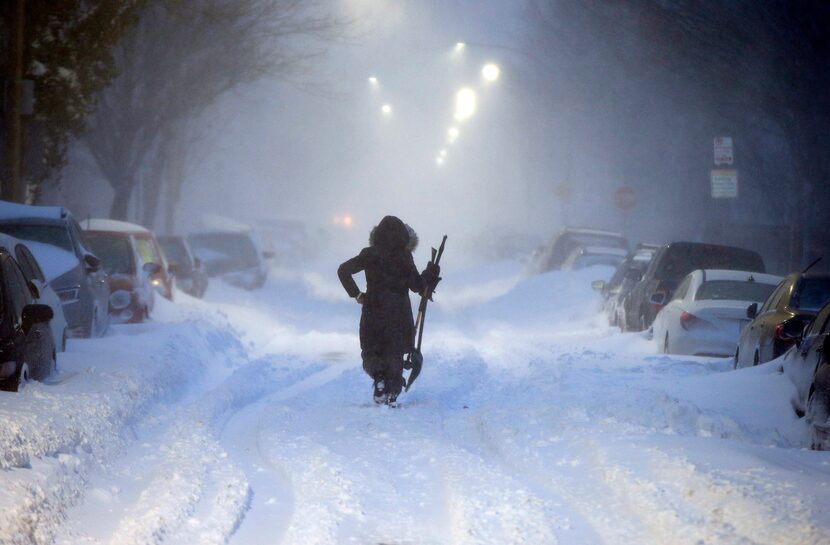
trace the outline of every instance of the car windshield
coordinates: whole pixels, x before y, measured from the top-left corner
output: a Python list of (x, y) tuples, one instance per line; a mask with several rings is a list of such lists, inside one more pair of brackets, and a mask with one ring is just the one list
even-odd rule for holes
[(764, 272), (763, 261), (757, 253), (742, 249), (711, 245), (687, 245), (674, 245), (668, 249), (656, 275), (657, 278), (668, 280), (680, 280), (695, 269), (717, 269), (740, 270), (759, 272)]
[(805, 278), (802, 281), (797, 294), (793, 299), (793, 306), (801, 310), (813, 311), (817, 311), (826, 303), (830, 300), (830, 278)]
[(105, 270), (109, 274), (134, 274), (134, 268), (132, 250), (127, 237), (121, 236), (90, 232), (85, 233), (85, 239), (93, 253), (100, 259)]
[(191, 263), (183, 241), (177, 238), (159, 238), (158, 241), (166, 257), (170, 263), (177, 265), (188, 265)]
[(193, 250), (204, 262), (214, 262), (224, 260), (230, 260), (244, 267), (255, 267), (259, 263), (257, 251), (248, 235), (241, 233), (212, 233), (191, 235), (188, 239)]
[(776, 284), (768, 284), (751, 281), (723, 280), (713, 280), (702, 283), (695, 295), (695, 300), (726, 300), (756, 302), (764, 302), (776, 287)]
[(74, 254), (74, 249), (66, 227), (62, 225), (36, 224), (0, 224), (0, 232), (4, 233), (22, 240), (38, 242), (51, 245)]

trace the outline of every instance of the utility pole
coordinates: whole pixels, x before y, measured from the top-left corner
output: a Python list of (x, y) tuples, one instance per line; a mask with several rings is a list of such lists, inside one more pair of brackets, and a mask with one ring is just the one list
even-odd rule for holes
[(25, 199), (22, 177), (23, 127), (22, 121), (23, 105), (23, 65), (25, 0), (15, 0), (15, 5), (12, 12), (11, 37), (11, 68), (9, 122), (8, 147), (9, 167), (10, 177), (7, 184), (2, 187), (2, 199), (21, 203)]

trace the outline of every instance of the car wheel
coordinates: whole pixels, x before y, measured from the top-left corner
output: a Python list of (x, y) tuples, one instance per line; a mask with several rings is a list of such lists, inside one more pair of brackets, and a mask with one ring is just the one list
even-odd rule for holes
[(760, 356), (759, 351), (760, 350), (756, 349), (753, 359), (753, 366), (757, 366), (760, 362)]
[(4, 381), (0, 382), (0, 391), (18, 392), (23, 389), (30, 379), (29, 366), (24, 362), (17, 371), (15, 375), (9, 378)]
[(810, 448), (816, 450), (827, 450), (830, 444), (827, 425), (830, 408), (830, 400), (827, 392), (821, 391), (815, 391), (815, 384), (811, 389), (807, 402), (805, 414), (810, 431)]

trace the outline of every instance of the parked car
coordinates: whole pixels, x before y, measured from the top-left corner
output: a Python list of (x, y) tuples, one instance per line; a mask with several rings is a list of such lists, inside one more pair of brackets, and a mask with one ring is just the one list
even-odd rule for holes
[(621, 233), (597, 230), (576, 228), (565, 228), (556, 235), (551, 242), (534, 253), (528, 267), (528, 274), (539, 274), (553, 270), (558, 270), (575, 249), (582, 247), (618, 248), (627, 253), (629, 249), (628, 242)]
[(39, 264), (27, 245), (37, 246), (37, 243), (27, 243), (6, 235), (0, 234), (0, 247), (4, 248), (13, 255), (26, 280), (30, 285), (30, 291), (35, 303), (48, 305), (53, 310), (53, 317), (49, 323), (56, 350), (61, 353), (65, 350), (68, 333), (68, 326), (64, 316), (60, 299), (48, 283)]
[(169, 269), (169, 265), (154, 234), (143, 226), (123, 221), (107, 219), (91, 219), (83, 221), (87, 231), (94, 231), (98, 233), (107, 233), (115, 235), (129, 236), (134, 246), (138, 260), (137, 265), (149, 275), (150, 285), (160, 294), (168, 300), (173, 300), (173, 279)]
[(60, 299), (68, 328), (68, 337), (87, 337), (104, 335), (109, 323), (108, 304), (110, 292), (106, 273), (101, 266), (101, 262), (87, 246), (81, 229), (77, 222), (67, 210), (61, 207), (32, 206), (4, 202), (0, 204), (0, 231), (25, 242), (43, 270), (46, 279)]
[(794, 336), (786, 332), (795, 329), (802, 329), (813, 320), (820, 308), (830, 300), (830, 273), (793, 273), (787, 276), (761, 306), (756, 303), (751, 304), (746, 310), (746, 316), (749, 321), (748, 325), (742, 330), (735, 352), (735, 368), (760, 364), (779, 357), (794, 343)]
[(152, 279), (160, 274), (162, 265), (158, 263), (143, 263), (138, 250), (138, 240), (134, 233), (142, 229), (138, 226), (126, 230), (123, 225), (118, 225), (118, 230), (114, 230), (111, 220), (95, 220), (84, 221), (85, 237), (90, 247), (101, 260), (103, 267), (107, 271), (110, 285), (109, 313), (113, 321), (120, 323), (139, 323), (148, 318), (153, 309), (155, 301), (155, 290), (152, 284)]
[(620, 326), (620, 302), (630, 290), (641, 278), (652, 258), (660, 246), (640, 243), (635, 249), (631, 251), (617, 268), (614, 274), (609, 281), (597, 280), (592, 283), (592, 287), (602, 295), (604, 301), (603, 309), (608, 317), (609, 324), (613, 326)]
[(691, 272), (697, 269), (715, 269), (738, 270), (760, 273), (765, 273), (763, 258), (756, 252), (740, 248), (705, 243), (683, 242), (673, 242), (658, 250), (642, 278), (630, 291), (623, 304), (623, 322), (626, 331), (643, 331), (649, 328), (658, 312), (672, 297), (674, 291), (682, 279)]
[(616, 269), (625, 258), (628, 252), (620, 248), (612, 248), (592, 246), (580, 247), (574, 249), (561, 266), (561, 270), (578, 270), (597, 265), (611, 267)]
[(176, 286), (186, 293), (198, 298), (202, 298), (209, 284), (208, 276), (200, 259), (194, 256), (185, 238), (178, 236), (159, 236), (158, 240), (173, 273)]
[(190, 234), (187, 239), (193, 252), (203, 263), (209, 277), (219, 277), (231, 284), (249, 290), (262, 287), (267, 277), (267, 266), (263, 258), (270, 258), (271, 254), (259, 251), (249, 232), (241, 231), (214, 231)]
[(52, 307), (37, 303), (30, 285), (14, 256), (14, 249), (6, 246), (10, 239), (4, 239), (0, 245), (0, 390), (17, 392), (21, 385), (30, 379), (43, 380), (56, 370), (56, 350), (53, 336), (49, 323), (53, 316)]
[(784, 328), (783, 334), (792, 339), (794, 346), (783, 355), (782, 362), (783, 370), (793, 383), (796, 391), (792, 402), (797, 415), (805, 417), (810, 429), (811, 447), (820, 450), (830, 449), (830, 302), (828, 302), (820, 310), (807, 329), (799, 329), (797, 322), (789, 322)]
[(746, 321), (746, 306), (748, 302), (764, 302), (783, 278), (777, 276), (744, 271), (708, 269), (694, 271), (686, 276), (675, 291), (671, 300), (658, 313), (653, 324), (653, 336), (663, 353), (723, 357), (732, 356), (735, 344)]

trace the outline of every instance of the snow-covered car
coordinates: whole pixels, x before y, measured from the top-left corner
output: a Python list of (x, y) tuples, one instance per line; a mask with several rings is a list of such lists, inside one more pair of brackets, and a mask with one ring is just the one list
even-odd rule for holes
[(155, 290), (152, 285), (152, 276), (160, 273), (161, 265), (154, 263), (142, 263), (133, 234), (127, 230), (115, 231), (94, 229), (99, 220), (91, 220), (85, 232), (85, 236), (91, 248), (101, 260), (104, 268), (109, 275), (110, 289), (109, 312), (113, 321), (121, 323), (139, 323), (145, 320), (153, 309), (155, 301)]
[(629, 243), (621, 233), (591, 229), (575, 228), (566, 228), (561, 231), (546, 245), (533, 255), (527, 267), (527, 274), (532, 275), (560, 269), (565, 260), (571, 255), (574, 250), (580, 247), (589, 247), (617, 248), (623, 251), (623, 257), (629, 251)]
[(796, 391), (792, 401), (797, 414), (805, 417), (811, 433), (811, 447), (823, 450), (830, 449), (830, 302), (824, 305), (807, 329), (799, 329), (795, 322), (790, 322), (791, 326), (786, 328), (784, 334), (790, 337), (795, 345), (782, 356), (782, 365), (784, 372), (793, 383)]
[(159, 293), (168, 300), (173, 300), (173, 280), (169, 269), (169, 265), (153, 232), (140, 225), (117, 220), (92, 218), (83, 222), (84, 229), (88, 232), (125, 236), (130, 238), (138, 259), (137, 267), (148, 274), (150, 285)]
[(203, 296), (208, 286), (209, 281), (208, 276), (200, 259), (194, 256), (186, 240), (180, 236), (159, 236), (158, 240), (173, 273), (176, 286), (181, 290), (188, 294), (198, 298)]
[(7, 239), (0, 242), (0, 390), (9, 391), (18, 391), (19, 387), (29, 379), (42, 380), (49, 376), (56, 368), (56, 348), (49, 322), (53, 317), (53, 312), (50, 306), (38, 303), (31, 286), (14, 256), (14, 247), (10, 248), (5, 244), (17, 245)]
[(592, 283), (592, 287), (602, 295), (604, 299), (603, 308), (608, 318), (610, 325), (623, 327), (621, 318), (624, 314), (622, 310), (622, 302), (624, 298), (637, 282), (639, 282), (653, 257), (660, 246), (652, 244), (639, 243), (635, 249), (630, 252), (619, 266), (609, 281), (597, 280)]
[(747, 303), (764, 301), (775, 289), (783, 278), (777, 276), (753, 272), (715, 269), (694, 270), (681, 281), (672, 298), (658, 313), (653, 323), (653, 336), (659, 347), (665, 353), (726, 357), (732, 355), (741, 330), (747, 322), (746, 315)]
[(74, 217), (64, 207), (33, 206), (3, 202), (0, 205), (0, 231), (25, 242), (37, 260), (49, 284), (59, 296), (67, 323), (69, 337), (86, 337), (103, 335), (109, 324), (108, 304), (110, 292), (106, 273), (101, 266), (101, 262), (87, 246), (81, 229)]
[(621, 248), (588, 246), (575, 248), (562, 264), (561, 270), (578, 270), (593, 266), (599, 265), (612, 267), (616, 269), (622, 262), (626, 258), (627, 250)]
[(235, 286), (250, 290), (262, 287), (267, 277), (268, 268), (265, 259), (271, 256), (266, 252), (260, 252), (250, 233), (245, 231), (211, 231), (191, 234), (187, 239), (192, 250), (205, 266), (207, 273), (210, 277), (218, 277)]
[(68, 327), (59, 297), (49, 284), (37, 260), (26, 245), (36, 246), (38, 243), (25, 243), (7, 235), (0, 234), (0, 245), (13, 255), (25, 278), (34, 289), (30, 290), (35, 303), (47, 305), (53, 310), (53, 317), (49, 323), (56, 349), (59, 353), (65, 350), (68, 333)]

